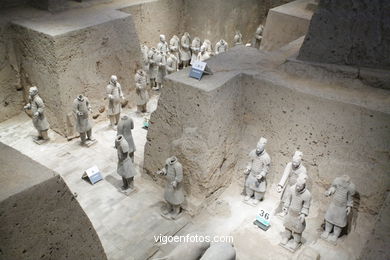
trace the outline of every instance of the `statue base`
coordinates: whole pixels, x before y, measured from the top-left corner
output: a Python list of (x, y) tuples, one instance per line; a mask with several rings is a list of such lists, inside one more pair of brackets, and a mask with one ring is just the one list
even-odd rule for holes
[(294, 249), (291, 245), (292, 243), (291, 241), (293, 240), (289, 240), (287, 244), (285, 244), (279, 243), (280, 246), (294, 253), (295, 252), (301, 247), (302, 243), (299, 243)]
[(130, 189), (132, 188), (129, 188), (125, 190), (120, 189), (120, 192), (127, 196), (129, 196), (137, 191), (137, 190), (136, 188)]
[(34, 138), (33, 141), (37, 144), (39, 145), (49, 142), (50, 139), (42, 139)]
[(94, 140), (88, 140), (83, 143), (81, 143), (82, 146), (89, 147), (95, 144), (96, 142), (97, 144), (97, 140), (96, 139)]

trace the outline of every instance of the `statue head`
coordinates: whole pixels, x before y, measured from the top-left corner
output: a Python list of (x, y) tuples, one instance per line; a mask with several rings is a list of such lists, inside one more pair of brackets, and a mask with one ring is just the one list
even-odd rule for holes
[(296, 192), (301, 193), (305, 190), (306, 186), (306, 178), (302, 177), (299, 177), (297, 180), (295, 187)]
[(31, 87), (30, 86), (29, 92), (29, 96), (32, 97), (33, 97), (38, 94), (38, 88), (35, 86)]
[(136, 72), (142, 76), (144, 75), (144, 71), (142, 69), (138, 69), (140, 70), (136, 70), (138, 71)]
[(80, 93), (77, 97), (77, 98), (79, 101), (83, 101), (84, 100), (84, 96), (81, 94)]
[(206, 50), (206, 47), (203, 43), (200, 49), (200, 50), (203, 54)]
[(263, 137), (262, 136), (257, 144), (256, 151), (256, 152), (257, 155), (261, 154), (265, 150), (265, 146), (267, 142), (267, 139)]
[(161, 42), (165, 42), (165, 35), (161, 34), (159, 37)]
[(174, 164), (177, 160), (178, 159), (174, 156), (173, 156), (169, 158), (169, 162), (170, 164)]
[(297, 150), (294, 154), (292, 161), (292, 166), (295, 170), (296, 169), (300, 166), (302, 159), (303, 153)]
[(117, 82), (117, 76), (116, 75), (112, 75), (110, 81), (112, 83), (115, 85)]

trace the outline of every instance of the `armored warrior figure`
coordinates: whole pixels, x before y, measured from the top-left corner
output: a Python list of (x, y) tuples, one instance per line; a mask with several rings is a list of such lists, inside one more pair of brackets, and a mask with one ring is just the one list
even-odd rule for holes
[(306, 225), (305, 220), (309, 213), (310, 204), (311, 200), (311, 195), (309, 191), (306, 187), (306, 180), (303, 178), (298, 178), (296, 184), (290, 187), (289, 186), (290, 191), (284, 203), (283, 211), (285, 211), (287, 215), (284, 221), (285, 232), (282, 239), (281, 245), (285, 247), (290, 250), (295, 251), (300, 246), (302, 234), (304, 230)]
[(251, 151), (249, 155), (251, 160), (244, 173), (248, 175), (245, 182), (245, 190), (246, 194), (245, 201), (249, 201), (253, 196), (254, 198), (251, 204), (257, 205), (258, 202), (264, 198), (264, 194), (266, 190), (266, 176), (268, 172), (271, 161), (270, 157), (265, 150), (265, 146), (268, 140), (262, 137), (261, 137), (257, 145), (256, 149)]
[[(282, 177), (277, 187), (277, 191), (278, 193), (283, 192), (281, 199), (283, 203), (286, 199), (290, 190), (289, 188), (294, 185), (299, 177), (303, 177), (306, 181), (307, 177), (307, 172), (305, 167), (303, 166), (302, 161), (302, 152), (298, 151), (296, 151), (292, 159), (292, 162), (289, 162), (286, 166)], [(284, 217), (286, 213), (283, 210), (279, 215)]]
[(117, 80), (117, 77), (113, 74), (109, 83), (106, 88), (106, 92), (109, 103), (108, 104), (108, 109), (107, 113), (110, 120), (110, 126), (114, 128), (118, 123), (120, 117), (121, 109), (121, 99), (125, 99), (124, 98), (122, 91), (121, 86)]
[(195, 37), (192, 42), (191, 47), (192, 57), (191, 55), (191, 60), (190, 64), (192, 65), (197, 59), (199, 51), (200, 53), (201, 42), (199, 37)]
[(160, 52), (166, 53), (169, 50), (168, 45), (168, 44), (165, 39), (165, 35), (160, 35), (160, 41), (157, 46), (157, 51)]
[(175, 219), (180, 215), (181, 210), (181, 206), (184, 201), (184, 195), (182, 186), (183, 178), (183, 173), (182, 166), (179, 162), (177, 158), (174, 156), (166, 160), (165, 168), (157, 173), (166, 176), (167, 182), (165, 190), (164, 197), (167, 203), (167, 208), (162, 212), (163, 216), (168, 218)]
[(126, 141), (128, 146), (128, 154), (132, 161), (133, 163), (134, 161), (134, 153), (136, 149), (132, 135), (132, 129), (134, 129), (134, 123), (132, 119), (127, 115), (123, 115), (120, 120), (118, 124), (117, 131), (117, 136), (122, 135)]
[(188, 32), (185, 32), (181, 39), (180, 56), (180, 60), (182, 64), (183, 68), (187, 67), (189, 64), (191, 57), (190, 43), (191, 41), (190, 36)]
[(173, 54), (176, 58), (178, 64), (180, 60), (179, 50), (180, 46), (179, 47), (180, 41), (180, 40), (177, 35), (174, 35), (170, 40), (169, 45), (169, 49), (171, 54)]
[(263, 36), (262, 37), (264, 26), (260, 24), (255, 33), (253, 41), (253, 47), (259, 49), (260, 47), (260, 46)]
[(87, 141), (95, 141), (92, 137), (92, 127), (89, 116), (92, 110), (88, 98), (80, 94), (74, 101), (73, 106), (73, 112), (76, 118), (76, 131), (80, 133), (81, 143), (83, 145), (85, 145)]
[(216, 43), (215, 48), (215, 54), (218, 55), (220, 53), (226, 52), (228, 48), (228, 45), (226, 41), (222, 39)]
[(202, 61), (204, 61), (210, 58), (210, 56), (208, 52), (206, 50), (206, 46), (204, 45), (202, 45), (200, 51), (198, 55), (197, 60)]
[(149, 68), (149, 56), (148, 58), (149, 49), (145, 44), (141, 44), (141, 49), (143, 60), (143, 67), (146, 77), (146, 82), (149, 86), (150, 83)]
[(157, 88), (156, 87), (156, 78), (158, 73), (157, 56), (158, 54), (156, 49), (152, 47), (149, 51), (148, 57), (149, 61), (149, 68), (150, 86), (153, 89)]
[(128, 154), (129, 154), (129, 146), (126, 140), (123, 135), (118, 135), (115, 140), (115, 147), (117, 150), (118, 158), (117, 173), (122, 177), (123, 185), (122, 189), (125, 190), (129, 189), (129, 187), (132, 191), (134, 188), (134, 177), (137, 173), (135, 169), (131, 159)]
[(156, 64), (158, 68), (158, 69), (156, 80), (157, 87), (153, 90), (160, 90), (162, 87), (163, 80), (167, 72), (166, 65), (166, 53), (162, 52), (161, 52), (156, 55)]
[[(335, 243), (340, 235), (342, 230), (347, 224), (347, 217), (350, 213), (353, 206), (353, 196), (355, 193), (355, 185), (350, 181), (350, 177), (344, 174), (343, 176), (336, 178), (333, 182), (331, 187), (325, 192), (325, 196), (331, 196), (333, 193), (333, 199), (329, 206), (325, 215), (325, 231), (321, 234), (321, 238), (326, 239), (330, 241)], [(333, 228), (333, 233), (331, 233)]]
[(202, 45), (204, 45), (209, 56), (213, 56), (214, 54), (210, 40), (206, 39), (205, 39)]
[(34, 138), (34, 141), (40, 144), (49, 140), (48, 134), (49, 124), (46, 118), (44, 113), (45, 107), (44, 103), (40, 96), (38, 95), (38, 91), (37, 87), (34, 86), (29, 89), (29, 102), (25, 107), (24, 105), (24, 109), (29, 110), (31, 110), (32, 114), (32, 121), (34, 126), (38, 132), (38, 136)]
[(167, 61), (166, 65), (167, 73), (170, 74), (176, 72), (178, 69), (178, 61), (176, 57), (176, 56), (169, 52), (167, 54)]
[(136, 74), (135, 75), (135, 82), (137, 98), (137, 111), (142, 113), (147, 111), (147, 105), (149, 98), (149, 96), (146, 87), (147, 83), (146, 82), (146, 73), (142, 70), (137, 70)]
[(241, 45), (243, 44), (242, 39), (242, 34), (238, 31), (236, 31), (233, 41), (235, 46), (237, 45)]

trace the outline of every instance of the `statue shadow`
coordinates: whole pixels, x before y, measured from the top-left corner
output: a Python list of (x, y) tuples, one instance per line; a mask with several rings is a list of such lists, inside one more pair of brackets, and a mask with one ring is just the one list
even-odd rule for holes
[(121, 191), (121, 186), (122, 188), (123, 183), (121, 179), (118, 179), (113, 176), (110, 174), (105, 177), (105, 180), (109, 183), (119, 191)]

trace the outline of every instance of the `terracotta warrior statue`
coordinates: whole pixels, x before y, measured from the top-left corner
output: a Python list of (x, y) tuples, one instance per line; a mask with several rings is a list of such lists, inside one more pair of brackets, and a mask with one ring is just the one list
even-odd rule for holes
[(92, 111), (90, 103), (87, 97), (86, 97), (81, 94), (76, 97), (76, 98), (73, 103), (73, 112), (75, 116), (76, 120), (76, 131), (79, 132), (81, 140), (81, 145), (85, 145), (87, 141), (95, 141), (92, 137), (92, 126), (91, 124), (89, 115)]
[(216, 43), (215, 48), (215, 54), (218, 55), (220, 53), (226, 52), (228, 48), (228, 45), (226, 41), (222, 39)]
[(198, 55), (197, 60), (202, 61), (204, 61), (210, 58), (210, 57), (209, 53), (208, 53), (205, 45), (202, 45), (200, 49), (200, 51)]
[(132, 191), (134, 188), (134, 177), (137, 173), (135, 169), (132, 161), (128, 154), (129, 154), (129, 146), (126, 140), (123, 135), (118, 135), (115, 140), (115, 147), (117, 150), (118, 160), (117, 169), (117, 173), (122, 177), (123, 185), (122, 189), (125, 190), (129, 189), (129, 187)]
[(148, 55), (149, 63), (149, 69), (150, 87), (153, 89), (157, 88), (156, 87), (156, 79), (158, 71), (157, 59), (157, 55), (158, 55), (157, 51), (153, 46), (149, 51)]
[(149, 67), (149, 56), (148, 58), (149, 49), (145, 44), (141, 44), (141, 48), (143, 64), (143, 68), (146, 76), (146, 82), (148, 86), (150, 84)]
[(188, 32), (185, 32), (181, 39), (180, 44), (181, 44), (180, 49), (180, 61), (182, 64), (183, 68), (187, 67), (189, 65), (191, 57), (191, 52), (190, 47), (191, 41), (190, 36)]
[(175, 56), (178, 63), (179, 63), (180, 59), (179, 50), (180, 46), (180, 40), (178, 36), (176, 35), (174, 35), (170, 40), (169, 45), (169, 49), (171, 54)]
[(242, 45), (243, 43), (242, 38), (242, 34), (238, 31), (236, 31), (233, 41), (235, 46), (238, 45)]
[(106, 92), (108, 100), (108, 109), (107, 113), (110, 121), (110, 126), (113, 128), (118, 124), (122, 108), (121, 107), (121, 100), (124, 99), (121, 86), (117, 80), (117, 76), (113, 75), (112, 75), (109, 83), (106, 88)]
[(256, 30), (253, 41), (253, 47), (259, 49), (260, 47), (261, 42), (263, 37), (262, 35), (263, 33), (264, 27), (261, 23), (258, 28)]
[(350, 213), (353, 206), (353, 196), (355, 193), (355, 186), (350, 180), (350, 176), (345, 175), (336, 178), (333, 182), (331, 187), (325, 192), (325, 196), (329, 196), (333, 195), (333, 199), (329, 206), (325, 215), (325, 231), (321, 234), (321, 238), (326, 239), (332, 242), (336, 242), (342, 230), (347, 224), (347, 217)]
[(142, 71), (141, 69), (137, 71), (135, 75), (135, 83), (137, 98), (137, 111), (141, 113), (147, 112), (147, 105), (149, 98), (149, 96), (146, 87), (147, 85), (146, 74), (143, 69)]
[(175, 55), (169, 52), (167, 54), (167, 60), (166, 65), (167, 73), (170, 74), (175, 72), (178, 71), (178, 61)]
[(161, 34), (159, 38), (160, 38), (160, 42), (157, 45), (157, 51), (160, 52), (166, 53), (169, 49), (168, 44), (166, 41), (165, 35)]
[[(299, 177), (303, 177), (306, 181), (307, 177), (307, 173), (306, 169), (303, 165), (302, 163), (302, 159), (303, 153), (299, 151), (296, 151), (293, 156), (292, 161), (287, 164), (284, 171), (283, 175), (277, 187), (277, 192), (280, 193), (282, 192), (282, 195), (281, 199), (282, 203), (284, 202), (289, 194), (287, 193), (291, 190), (289, 188), (294, 185)], [(279, 215), (281, 216), (285, 216), (286, 212), (282, 211)]]
[(205, 39), (202, 45), (204, 45), (209, 56), (213, 56), (214, 54), (212, 47), (211, 41), (207, 39)]
[(32, 121), (34, 126), (38, 132), (38, 136), (33, 139), (37, 142), (44, 142), (49, 140), (48, 134), (49, 124), (44, 114), (45, 108), (44, 102), (38, 94), (38, 90), (36, 86), (34, 86), (29, 89), (29, 103), (23, 107), (25, 108), (23, 109), (30, 110), (31, 110), (32, 114)]
[(134, 129), (134, 123), (132, 119), (127, 115), (122, 115), (122, 116), (118, 124), (117, 131), (117, 136), (122, 135), (126, 141), (128, 146), (128, 154), (132, 161), (133, 163), (134, 161), (134, 153), (136, 149), (132, 135), (132, 129)]
[(181, 206), (184, 201), (184, 194), (182, 185), (183, 179), (183, 172), (181, 163), (179, 163), (178, 159), (174, 156), (166, 160), (165, 168), (157, 172), (158, 174), (166, 176), (167, 182), (165, 190), (164, 197), (167, 203), (167, 208), (162, 212), (163, 216), (168, 218), (175, 219), (180, 215), (181, 210)]
[(298, 178), (296, 184), (290, 187), (289, 186), (290, 191), (284, 203), (283, 211), (285, 211), (287, 216), (285, 217), (284, 222), (285, 231), (283, 235), (281, 245), (293, 251), (295, 251), (301, 244), (302, 234), (304, 230), (306, 225), (305, 220), (309, 213), (310, 204), (311, 200), (311, 194), (306, 187), (306, 180), (303, 178)]
[(248, 200), (253, 199), (252, 204), (257, 205), (258, 202), (264, 198), (264, 194), (266, 190), (266, 177), (268, 173), (271, 161), (270, 157), (265, 150), (267, 139), (261, 137), (257, 145), (257, 148), (251, 151), (249, 155), (251, 160), (244, 173), (247, 177), (245, 183), (245, 190), (246, 194), (245, 201), (250, 201)]
[(201, 41), (199, 37), (195, 37), (192, 42), (191, 47), (192, 57), (191, 55), (191, 60), (190, 64), (193, 64), (197, 59), (198, 55), (199, 51), (200, 53)]
[(157, 84), (156, 88), (153, 89), (155, 90), (160, 90), (162, 87), (163, 80), (166, 74), (167, 74), (166, 63), (166, 53), (162, 52), (161, 52), (156, 55), (156, 63), (158, 68), (156, 80), (156, 84)]

